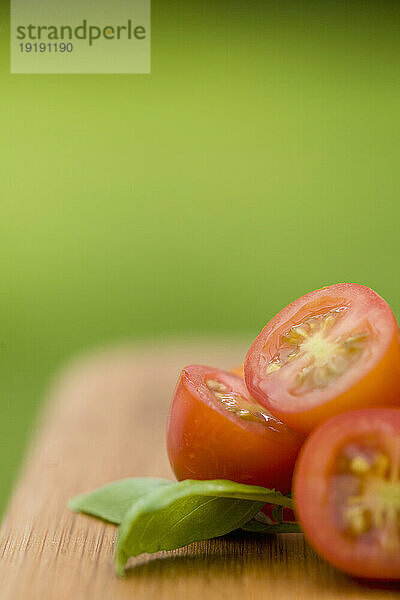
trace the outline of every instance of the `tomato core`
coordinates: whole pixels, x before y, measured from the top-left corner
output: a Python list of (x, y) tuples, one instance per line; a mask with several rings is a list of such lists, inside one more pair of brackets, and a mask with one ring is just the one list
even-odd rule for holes
[(308, 392), (316, 388), (325, 387), (340, 376), (361, 357), (370, 334), (364, 329), (357, 331), (336, 335), (332, 328), (337, 325), (347, 309), (347, 306), (341, 306), (320, 315), (311, 317), (300, 324), (293, 326), (280, 336), (278, 351), (268, 363), (266, 369), (266, 375), (275, 372), (293, 360), (292, 382), (290, 392), (294, 395), (300, 395)]
[(337, 460), (331, 479), (331, 485), (334, 497), (339, 508), (338, 519), (338, 524), (343, 533), (351, 538), (358, 538), (362, 541), (378, 544), (386, 553), (398, 552), (400, 547), (400, 495), (399, 460), (390, 459), (387, 453), (367, 442), (362, 441), (358, 443), (351, 443), (344, 447)]

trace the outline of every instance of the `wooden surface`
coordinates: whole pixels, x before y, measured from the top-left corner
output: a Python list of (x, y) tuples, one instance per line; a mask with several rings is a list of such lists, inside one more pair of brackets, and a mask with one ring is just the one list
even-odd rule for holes
[(3, 522), (0, 534), (0, 600), (115, 600), (244, 599), (363, 599), (400, 598), (399, 587), (377, 588), (356, 582), (339, 573), (317, 557), (299, 534), (264, 537), (235, 533), (222, 539), (195, 544), (175, 552), (140, 557), (131, 561), (128, 576), (122, 581), (115, 576), (113, 562), (116, 528), (84, 516), (73, 514), (66, 509), (66, 501), (70, 497), (121, 477), (147, 475), (171, 477), (165, 450), (165, 424), (171, 395), (179, 369), (187, 363), (199, 362), (227, 367), (240, 361), (244, 347), (230, 343), (227, 351), (222, 344), (172, 346), (159, 349), (146, 348), (139, 351), (127, 348), (103, 353), (80, 361), (62, 374), (51, 391), (49, 401)]

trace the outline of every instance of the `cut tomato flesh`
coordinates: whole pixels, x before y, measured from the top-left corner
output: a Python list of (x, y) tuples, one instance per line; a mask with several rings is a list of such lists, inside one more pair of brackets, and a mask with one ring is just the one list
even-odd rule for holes
[(349, 332), (346, 327), (345, 319), (347, 307), (343, 306), (319, 315), (311, 317), (299, 325), (293, 326), (280, 337), (280, 345), (276, 354), (266, 365), (266, 375), (274, 373), (282, 368), (286, 368), (286, 376), (288, 380), (287, 391), (294, 396), (309, 394), (323, 388), (335, 381), (354, 365), (367, 349), (369, 340), (372, 336), (371, 328), (369, 323), (363, 323)]
[(400, 579), (400, 409), (382, 408), (348, 412), (330, 419), (309, 436), (301, 452), (296, 467), (294, 482), (294, 495), (297, 515), (306, 536), (319, 553), (337, 567), (353, 575), (370, 578)]
[(400, 405), (400, 338), (397, 323), (388, 304), (370, 289), (356, 284), (339, 284), (313, 292), (297, 300), (280, 312), (263, 330), (250, 348), (245, 364), (245, 376), (248, 389), (254, 398), (290, 426), (305, 433), (327, 418), (344, 411), (363, 407), (393, 404)]
[(400, 445), (400, 439), (395, 438), (388, 440), (394, 444), (391, 455), (373, 440), (367, 438), (358, 440), (345, 446), (339, 454), (331, 480), (332, 495), (338, 505), (338, 525), (342, 531), (352, 539), (361, 539), (365, 541), (373, 542), (385, 552), (400, 552), (400, 500), (399, 455), (397, 449)]

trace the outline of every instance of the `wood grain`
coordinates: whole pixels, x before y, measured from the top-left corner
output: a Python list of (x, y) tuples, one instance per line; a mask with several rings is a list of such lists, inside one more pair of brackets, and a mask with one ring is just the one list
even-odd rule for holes
[(165, 425), (171, 395), (179, 369), (186, 364), (196, 362), (226, 367), (241, 361), (244, 346), (227, 341), (137, 349), (126, 348), (104, 352), (82, 360), (67, 369), (54, 385), (45, 411), (0, 531), (0, 596), (2, 600), (108, 600), (197, 599), (212, 598), (235, 600), (266, 598), (287, 599), (365, 599), (400, 598), (399, 587), (378, 588), (349, 579), (318, 558), (299, 534), (272, 536), (234, 534), (221, 539), (198, 543), (177, 551), (132, 559), (127, 577), (122, 580), (114, 576), (113, 557), (116, 531), (114, 527), (68, 511), (65, 504), (69, 497), (122, 477), (146, 475), (171, 476), (165, 452)]

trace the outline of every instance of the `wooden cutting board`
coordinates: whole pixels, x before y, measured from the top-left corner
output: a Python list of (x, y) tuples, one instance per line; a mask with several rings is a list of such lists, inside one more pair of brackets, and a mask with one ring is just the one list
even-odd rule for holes
[(118, 579), (114, 573), (113, 558), (116, 531), (114, 527), (84, 516), (71, 513), (65, 506), (69, 497), (123, 477), (145, 475), (172, 477), (165, 452), (165, 425), (172, 392), (180, 367), (195, 362), (227, 367), (241, 361), (246, 346), (228, 341), (137, 349), (124, 348), (106, 352), (78, 361), (61, 375), (53, 387), (38, 429), (0, 530), (0, 599), (5, 600), (86, 600), (219, 599), (236, 600), (277, 599), (383, 599), (400, 598), (400, 587), (392, 586), (378, 588), (357, 582), (338, 572), (316, 556), (300, 534), (269, 536), (237, 534), (193, 545), (177, 551), (132, 559), (126, 579)]

